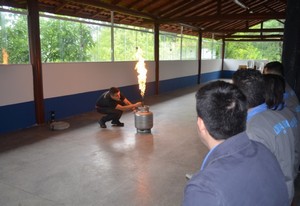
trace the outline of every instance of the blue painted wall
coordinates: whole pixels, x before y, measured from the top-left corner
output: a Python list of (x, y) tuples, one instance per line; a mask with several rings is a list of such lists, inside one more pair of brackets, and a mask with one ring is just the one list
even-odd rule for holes
[(232, 71), (226, 70), (227, 71), (222, 71), (222, 78), (228, 79), (232, 79), (233, 73), (236, 71)]
[(30, 127), (31, 127), (36, 124), (35, 111), (35, 106), (34, 102), (24, 102), (26, 103), (12, 104), (14, 105), (1, 106), (0, 109), (0, 116), (1, 120), (0, 121), (0, 134), (25, 128)]

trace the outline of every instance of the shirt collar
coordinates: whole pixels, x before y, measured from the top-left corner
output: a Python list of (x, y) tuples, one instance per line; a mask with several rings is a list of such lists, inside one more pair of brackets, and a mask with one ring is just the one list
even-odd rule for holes
[(259, 113), (266, 111), (268, 109), (266, 103), (264, 103), (262, 104), (250, 109), (248, 112), (247, 117), (247, 121), (248, 121), (254, 116)]
[(203, 169), (205, 164), (209, 156), (215, 149), (216, 148), (221, 144), (217, 144), (219, 145), (214, 146), (206, 155), (204, 160), (203, 161), (201, 168), (202, 171)]

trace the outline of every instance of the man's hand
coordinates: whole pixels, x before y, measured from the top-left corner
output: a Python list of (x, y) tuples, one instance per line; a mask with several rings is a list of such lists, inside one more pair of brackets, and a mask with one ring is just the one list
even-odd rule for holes
[(134, 104), (136, 108), (137, 107), (142, 106), (142, 103), (140, 102), (138, 102)]

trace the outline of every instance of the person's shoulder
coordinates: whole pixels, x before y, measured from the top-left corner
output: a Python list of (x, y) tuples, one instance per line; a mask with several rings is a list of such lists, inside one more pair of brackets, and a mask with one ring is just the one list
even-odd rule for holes
[(211, 169), (204, 169), (206, 170), (202, 170), (194, 174), (190, 180), (188, 182), (185, 189), (185, 193), (197, 193), (197, 196), (200, 196), (204, 194), (209, 193), (216, 194), (217, 189), (216, 185), (215, 187), (217, 181), (214, 174)]
[(247, 129), (250, 125), (254, 126), (254, 125), (260, 128), (263, 127), (268, 127), (269, 124), (270, 125), (270, 120), (271, 120), (275, 117), (273, 116), (277, 116), (276, 112), (272, 111), (274, 110), (267, 109), (267, 110), (257, 113), (247, 120)]

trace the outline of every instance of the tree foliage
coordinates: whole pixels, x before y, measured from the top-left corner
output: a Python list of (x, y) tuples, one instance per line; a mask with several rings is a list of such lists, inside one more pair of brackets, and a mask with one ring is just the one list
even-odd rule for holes
[[(27, 22), (25, 16), (21, 15), (16, 15), (8, 14), (7, 16), (1, 15), (1, 48), (5, 50), (7, 52), (9, 59), (8, 63), (16, 64), (23, 63), (29, 63), (29, 54), (28, 39), (27, 24), (24, 24)], [(2, 59), (2, 54), (1, 57)]]
[[(227, 58), (236, 59), (251, 59), (275, 61), (275, 60), (279, 61), (281, 60), (282, 48), (282, 42), (278, 42), (274, 41), (275, 42), (227, 42), (226, 45), (225, 57)], [(275, 20), (271, 20), (263, 23), (263, 28), (283, 28), (283, 23)], [(259, 24), (260, 25), (253, 26), (252, 29), (258, 29), (262, 26)], [(239, 33), (242, 35), (248, 33)], [(275, 32), (271, 34), (279, 34)]]
[[(153, 33), (140, 31), (133, 28), (128, 29), (117, 27), (111, 29), (111, 27), (52, 18), (40, 17), (40, 28), (41, 50), (42, 62), (66, 62), (111, 61), (114, 53), (114, 61), (136, 61), (135, 55), (137, 47), (143, 49), (143, 57), (147, 60), (154, 60), (154, 37)], [(29, 54), (27, 24), (27, 20), (26, 15), (0, 12), (0, 18), (1, 48), (8, 53), (10, 64), (29, 63)], [(226, 42), (225, 58), (237, 59), (272, 60), (280, 60), (282, 46), (282, 42)], [(198, 42), (196, 37), (184, 37), (182, 40), (180, 35), (160, 33), (160, 59), (164, 60), (197, 59)], [(203, 47), (210, 57), (217, 58), (220, 56), (221, 44), (217, 42), (213, 43), (212, 40), (203, 42)], [(271, 28), (283, 26), (276, 22), (265, 22), (265, 26)], [(112, 35), (114, 39), (114, 45), (112, 45)]]
[(87, 61), (91, 57), (87, 51), (94, 46), (94, 42), (91, 35), (90, 30), (87, 25), (80, 23), (61, 20), (55, 19), (41, 18), (40, 24), (41, 30), (40, 34), (41, 38), (42, 62), (70, 62)]

